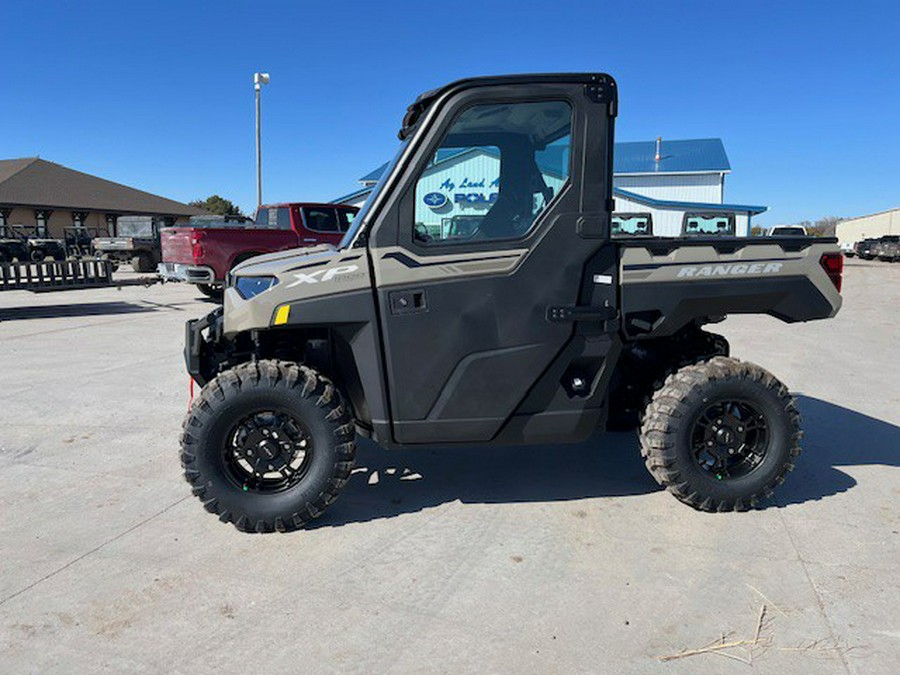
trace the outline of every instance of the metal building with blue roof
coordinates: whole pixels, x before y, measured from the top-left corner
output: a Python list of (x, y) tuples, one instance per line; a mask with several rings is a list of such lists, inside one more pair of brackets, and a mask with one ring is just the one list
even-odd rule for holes
[[(724, 200), (725, 177), (731, 172), (731, 166), (720, 138), (616, 142), (614, 156), (614, 190), (617, 214), (651, 214), (654, 233), (660, 236), (680, 236), (684, 214), (728, 214), (733, 216), (737, 236), (745, 236), (749, 233), (751, 217), (767, 210), (765, 206), (728, 203)], [(497, 190), (496, 179), (499, 174), (499, 159), (487, 148), (474, 148), (460, 151), (451, 151), (439, 156), (426, 173), (429, 182), (439, 194), (447, 186), (472, 185), (472, 190), (485, 192), (483, 200), (472, 200), (474, 206), (489, 199), (489, 190)], [(562, 183), (562, 168), (568, 160), (567, 147), (550, 145), (538, 159), (538, 166), (548, 184), (558, 188)], [(362, 187), (333, 201), (337, 203), (362, 205), (388, 165), (384, 164), (358, 179)], [(462, 202), (459, 207), (461, 211), (476, 207)], [(429, 208), (429, 204), (420, 204), (416, 210)]]

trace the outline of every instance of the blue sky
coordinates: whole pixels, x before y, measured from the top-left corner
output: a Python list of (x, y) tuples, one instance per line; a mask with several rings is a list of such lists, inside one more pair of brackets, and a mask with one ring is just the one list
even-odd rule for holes
[(459, 77), (520, 72), (604, 71), (618, 79), (621, 97), (616, 139), (722, 137), (734, 170), (726, 182), (726, 200), (771, 206), (757, 222), (768, 225), (830, 215), (859, 215), (900, 205), (900, 3), (746, 2), (555, 2), (442, 0), (438, 2), (231, 2), (90, 2), (4, 0), (0, 157), (37, 156), (182, 201), (218, 193), (251, 210), (255, 203), (253, 71), (269, 70), (273, 82), (263, 91), (264, 197), (265, 201), (329, 199), (354, 189), (358, 177), (388, 159), (397, 148), (396, 132), (405, 108), (418, 93)]

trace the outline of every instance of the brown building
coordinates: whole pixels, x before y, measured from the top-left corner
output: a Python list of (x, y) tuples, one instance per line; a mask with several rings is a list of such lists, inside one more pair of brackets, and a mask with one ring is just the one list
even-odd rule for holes
[(94, 231), (113, 234), (117, 217), (125, 215), (143, 215), (161, 217), (171, 225), (192, 216), (206, 214), (204, 210), (84, 173), (38, 158), (0, 160), (0, 226), (15, 225), (36, 226), (43, 236), (62, 239), (65, 227), (84, 227)]

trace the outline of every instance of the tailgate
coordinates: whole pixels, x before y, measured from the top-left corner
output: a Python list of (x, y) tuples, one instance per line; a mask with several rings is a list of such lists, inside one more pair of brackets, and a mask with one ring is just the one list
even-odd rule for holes
[(624, 331), (632, 337), (654, 337), (670, 335), (695, 319), (713, 319), (735, 313), (768, 314), (787, 322), (806, 321), (835, 316), (841, 305), (841, 295), (822, 263), (822, 255), (841, 255), (835, 240), (794, 239), (784, 242), (753, 238), (714, 241), (654, 240), (622, 242), (620, 253), (621, 305)]
[(132, 238), (126, 237), (102, 237), (93, 239), (93, 245), (95, 249), (102, 251), (109, 251), (132, 250), (134, 247)]
[(163, 262), (179, 263), (186, 264), (194, 264), (194, 260), (192, 250), (192, 244), (193, 228), (165, 228), (160, 230), (161, 256)]

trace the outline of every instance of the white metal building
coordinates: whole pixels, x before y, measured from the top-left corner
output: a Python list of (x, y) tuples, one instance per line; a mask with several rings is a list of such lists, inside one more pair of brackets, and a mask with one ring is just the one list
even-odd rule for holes
[[(661, 236), (679, 236), (685, 214), (727, 214), (734, 219), (736, 236), (748, 236), (752, 216), (768, 210), (765, 206), (725, 203), (724, 198), (725, 177), (731, 169), (722, 141), (715, 138), (667, 141), (625, 142), (616, 144), (614, 158), (614, 184), (617, 214), (651, 214), (654, 234)], [(487, 148), (474, 148), (463, 151), (446, 152), (423, 175), (425, 183), (417, 205), (416, 221), (427, 222), (437, 216), (446, 221), (466, 215), (478, 216), (495, 199), (498, 191), (499, 161)], [(560, 147), (555, 153), (553, 146), (549, 146), (537, 162), (548, 186), (557, 190), (562, 183), (563, 163), (568, 161), (567, 148)], [(359, 179), (363, 187), (332, 201), (339, 203), (362, 206), (387, 165), (383, 165)]]
[(840, 244), (853, 244), (868, 238), (876, 238), (890, 234), (900, 234), (900, 208), (890, 210), (842, 221), (837, 224), (836, 233)]

